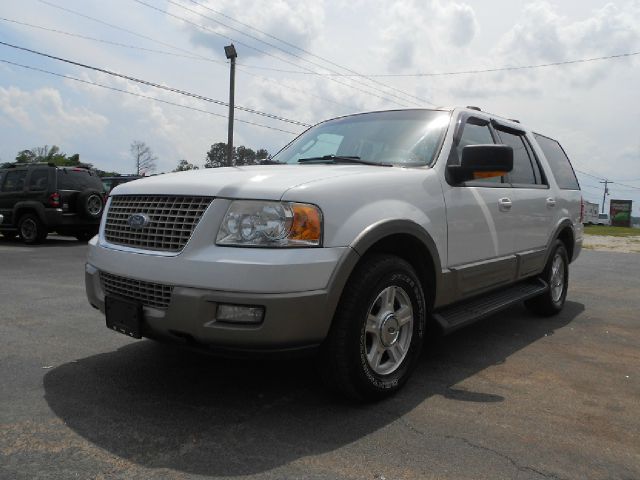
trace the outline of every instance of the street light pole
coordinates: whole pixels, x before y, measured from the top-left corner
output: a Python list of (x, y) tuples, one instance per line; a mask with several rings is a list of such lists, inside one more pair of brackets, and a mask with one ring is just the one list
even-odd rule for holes
[(235, 61), (237, 57), (237, 53), (233, 44), (224, 47), (226, 57), (230, 60), (230, 83), (229, 106), (228, 129), (227, 156), (227, 165), (231, 167), (233, 160), (233, 133), (234, 111), (234, 101), (235, 79)]

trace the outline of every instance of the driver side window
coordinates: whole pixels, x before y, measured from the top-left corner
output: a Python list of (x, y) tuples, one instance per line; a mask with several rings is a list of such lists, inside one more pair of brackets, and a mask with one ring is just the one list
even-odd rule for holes
[[(474, 123), (466, 122), (461, 139), (457, 147), (457, 153), (459, 161), (461, 160), (463, 148), (468, 145), (495, 144), (495, 143), (489, 128), (488, 124), (484, 125), (479, 125)], [(473, 183), (489, 183), (494, 184), (503, 182), (503, 177), (490, 177), (490, 178), (474, 180)]]

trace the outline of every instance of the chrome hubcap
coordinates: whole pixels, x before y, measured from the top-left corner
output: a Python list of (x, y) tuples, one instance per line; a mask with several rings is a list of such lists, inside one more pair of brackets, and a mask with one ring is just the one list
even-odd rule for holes
[(411, 342), (413, 331), (413, 311), (410, 299), (405, 290), (397, 286), (390, 286), (380, 292), (369, 309), (364, 335), (365, 335), (366, 355), (368, 365), (377, 374), (386, 375), (395, 371), (401, 364), (408, 352)]
[(556, 255), (553, 260), (551, 268), (551, 275), (550, 282), (551, 294), (553, 302), (557, 302), (561, 299), (564, 289), (564, 282), (565, 274), (564, 261), (561, 255), (557, 254)]
[(102, 202), (100, 198), (96, 195), (93, 195), (88, 198), (87, 203), (87, 209), (91, 215), (97, 215), (101, 212), (102, 206)]

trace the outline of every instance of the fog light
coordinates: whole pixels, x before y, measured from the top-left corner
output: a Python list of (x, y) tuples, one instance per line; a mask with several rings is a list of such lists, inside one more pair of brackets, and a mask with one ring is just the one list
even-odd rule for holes
[(249, 306), (226, 304), (219, 304), (217, 309), (216, 320), (218, 322), (224, 322), (242, 324), (257, 324), (263, 322), (264, 312), (264, 307)]

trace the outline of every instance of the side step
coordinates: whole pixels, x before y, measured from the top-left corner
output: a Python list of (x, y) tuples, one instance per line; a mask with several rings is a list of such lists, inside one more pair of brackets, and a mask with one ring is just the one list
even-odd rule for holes
[(450, 332), (488, 316), (512, 305), (544, 293), (548, 288), (548, 284), (540, 279), (533, 279), (513, 285), (503, 289), (478, 296), (455, 304), (434, 312), (432, 316), (440, 325), (446, 333)]

